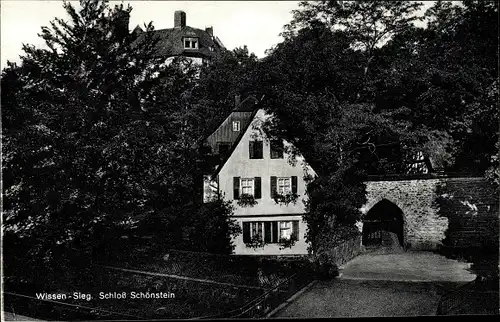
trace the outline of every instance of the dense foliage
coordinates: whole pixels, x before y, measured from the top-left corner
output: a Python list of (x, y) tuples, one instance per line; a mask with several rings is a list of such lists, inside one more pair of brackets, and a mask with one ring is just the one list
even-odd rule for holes
[(2, 73), (3, 172), (5, 240), (19, 251), (6, 254), (6, 262), (13, 258), (32, 266), (57, 267), (73, 253), (79, 258), (99, 251), (103, 245), (117, 245), (121, 236), (153, 236), (152, 240), (166, 247), (226, 253), (231, 251), (230, 236), (240, 230), (229, 218), (232, 211), (229, 203), (219, 200), (209, 204), (202, 204), (202, 175), (209, 173), (208, 150), (203, 141), (227, 116), (234, 106), (234, 95), (255, 95), (272, 116), (264, 126), (270, 138), (282, 138), (293, 144), (289, 149), (294, 163), (299, 150), (318, 175), (308, 186), (307, 238), (313, 250), (342, 241), (357, 232), (355, 225), (365, 200), (364, 178), (366, 174), (416, 173), (426, 170), (482, 173), (498, 185), (498, 25), (498, 5), (488, 1), (464, 1), (459, 5), (446, 1), (436, 1), (423, 15), (419, 15), (422, 4), (411, 1), (328, 1), (302, 2), (283, 32), (284, 40), (268, 51), (267, 57), (259, 60), (244, 47), (218, 53), (209, 66), (196, 67), (179, 57), (167, 65), (155, 56), (153, 50), (156, 40), (147, 35), (139, 44), (135, 35), (127, 29), (131, 8), (110, 8), (105, 1), (81, 0), (81, 10), (64, 3), (71, 22), (57, 19), (41, 35), (49, 49), (38, 49), (26, 44), (20, 66), (11, 63)]
[(218, 127), (232, 111), (236, 104), (235, 97), (239, 97), (241, 102), (249, 95), (255, 93), (255, 82), (258, 62), (257, 58), (253, 53), (249, 53), (248, 48), (245, 46), (236, 48), (232, 51), (224, 50), (216, 53), (209, 65), (203, 67), (201, 71), (199, 80), (196, 87), (192, 93), (192, 100), (197, 106), (196, 111), (202, 114), (201, 122), (198, 127), (202, 134), (207, 136), (217, 129)]
[[(70, 254), (83, 261), (122, 236), (155, 235), (154, 241), (165, 248), (179, 248), (227, 253), (231, 251), (230, 235), (239, 231), (230, 219), (231, 209), (223, 200), (203, 205), (201, 179), (206, 172), (205, 151), (202, 147), (204, 138), (196, 127), (204, 117), (191, 102), (189, 93), (193, 90), (198, 70), (180, 58), (167, 65), (157, 59), (153, 50), (156, 40), (148, 34), (140, 43), (128, 29), (128, 19), (131, 9), (122, 5), (110, 8), (105, 1), (81, 1), (78, 11), (69, 3), (63, 4), (71, 20), (54, 19), (50, 28), (43, 27), (41, 35), (49, 49), (39, 49), (26, 45), (20, 66), (11, 63), (2, 73), (3, 173), (5, 247), (13, 251), (4, 254), (6, 262), (23, 264), (33, 270), (63, 270)], [(147, 30), (153, 30), (152, 25), (146, 25)]]
[[(259, 80), (256, 84), (266, 96), (266, 107), (274, 116), (266, 126), (270, 136), (285, 138), (295, 146), (294, 154), (300, 152), (317, 172), (318, 178), (308, 186), (308, 238), (313, 249), (345, 239), (356, 231), (355, 223), (360, 217), (360, 209), (366, 200), (362, 181), (365, 174), (406, 174), (430, 171), (474, 172), (498, 181), (498, 112), (496, 105), (498, 98), (498, 38), (495, 33), (498, 25), (498, 7), (493, 2), (467, 1), (460, 5), (439, 1), (427, 10), (424, 16), (418, 14), (422, 4), (408, 1), (317, 1), (302, 3), (283, 33), (284, 41), (273, 48), (260, 65)], [(419, 27), (424, 19), (426, 27)]]

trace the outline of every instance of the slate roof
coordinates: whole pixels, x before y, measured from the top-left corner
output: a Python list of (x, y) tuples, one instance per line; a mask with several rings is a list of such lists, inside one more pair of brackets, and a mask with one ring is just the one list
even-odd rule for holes
[(222, 161), (217, 167), (211, 177), (216, 178), (221, 170), (224, 166), (240, 142), (245, 133), (250, 126), (257, 113), (258, 109), (255, 109), (250, 117), (250, 120), (244, 128), (242, 128), (239, 135)]
[[(200, 57), (210, 57), (214, 55), (214, 53), (224, 47), (217, 37), (213, 37), (206, 31), (188, 26), (177, 28), (171, 28), (156, 30), (152, 31), (154, 36), (159, 38), (157, 45), (157, 52), (159, 57), (167, 57), (183, 55), (183, 56)], [(183, 37), (198, 37), (198, 49), (184, 49)], [(145, 35), (139, 31), (138, 41), (140, 41)], [(215, 51), (211, 51), (209, 47), (213, 47)], [(133, 30), (136, 31), (137, 28)]]
[(241, 129), (240, 133), (228, 152), (225, 157), (222, 161), (217, 167), (211, 177), (216, 178), (220, 171), (224, 166), (240, 142), (245, 133), (250, 126), (257, 113), (259, 109), (260, 103), (258, 99), (251, 95), (244, 100), (237, 106), (233, 110), (233, 112), (239, 111), (240, 112), (244, 111), (252, 112), (249, 118), (250, 120), (245, 127)]

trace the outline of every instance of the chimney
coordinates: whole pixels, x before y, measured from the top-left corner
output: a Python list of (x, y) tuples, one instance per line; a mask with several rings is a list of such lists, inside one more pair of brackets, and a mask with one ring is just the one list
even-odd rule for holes
[(213, 36), (213, 28), (212, 26), (210, 27), (206, 27), (205, 30), (212, 38)]
[(183, 11), (175, 11), (174, 16), (174, 27), (177, 28), (181, 28), (186, 26), (186, 13)]
[(240, 104), (240, 94), (235, 94), (235, 107), (238, 107)]
[(120, 32), (129, 33), (129, 21), (130, 17), (129, 13), (125, 12), (119, 12), (117, 16), (116, 17), (117, 25)]

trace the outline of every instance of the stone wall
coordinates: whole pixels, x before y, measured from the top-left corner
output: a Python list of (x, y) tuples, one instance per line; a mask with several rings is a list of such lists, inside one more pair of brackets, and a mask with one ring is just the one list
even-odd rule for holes
[(494, 245), (498, 246), (498, 238), (499, 200), (492, 186), (482, 178), (450, 178), (439, 183), (437, 187), (437, 202), (440, 208), (439, 212), (440, 216), (448, 218), (449, 222), (449, 226), (443, 244), (448, 247), (465, 248), (488, 248)]
[[(404, 238), (405, 246), (412, 249), (433, 250), (440, 248), (444, 245), (458, 247), (480, 246), (498, 237), (498, 196), (495, 196), (492, 187), (482, 178), (435, 178), (425, 179), (421, 178), (414, 180), (389, 180), (370, 181), (366, 182), (367, 196), (367, 202), (360, 211), (365, 215), (375, 205), (385, 198), (396, 205), (402, 210), (404, 219)], [(362, 231), (362, 222), (359, 227)]]
[(361, 253), (362, 253), (361, 236), (357, 235), (339, 244), (328, 246), (329, 245), (324, 245), (317, 250), (310, 259), (315, 263), (317, 272), (319, 278), (329, 278), (338, 276), (340, 267)]
[(357, 256), (361, 251), (361, 235), (346, 241), (339, 245), (327, 250), (329, 254), (328, 255), (330, 260), (338, 267), (345, 264), (350, 260)]

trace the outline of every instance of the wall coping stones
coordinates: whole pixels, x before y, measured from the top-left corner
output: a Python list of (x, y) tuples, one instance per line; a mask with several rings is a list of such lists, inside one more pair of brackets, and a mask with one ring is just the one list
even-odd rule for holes
[(396, 174), (374, 175), (367, 175), (365, 181), (365, 182), (378, 181), (390, 181), (413, 180), (422, 180), (452, 178), (483, 178), (483, 173), (458, 173), (452, 172), (454, 173), (440, 173), (418, 174)]

